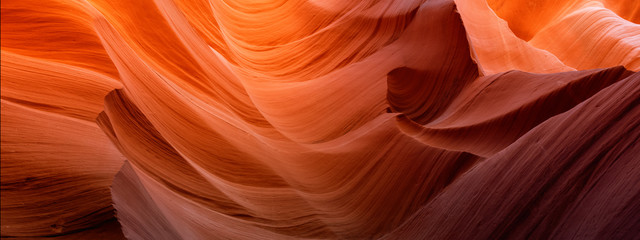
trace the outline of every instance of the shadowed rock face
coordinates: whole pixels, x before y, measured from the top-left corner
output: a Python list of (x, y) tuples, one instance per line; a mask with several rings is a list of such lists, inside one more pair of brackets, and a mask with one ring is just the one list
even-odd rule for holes
[(2, 2), (1, 236), (6, 237), (47, 237), (63, 239), (325, 239), (640, 239), (640, 95), (640, 6), (635, 1), (613, 0), (514, 1), (494, 0), (372, 1), (339, 1), (153, 0), (123, 1), (28, 0)]

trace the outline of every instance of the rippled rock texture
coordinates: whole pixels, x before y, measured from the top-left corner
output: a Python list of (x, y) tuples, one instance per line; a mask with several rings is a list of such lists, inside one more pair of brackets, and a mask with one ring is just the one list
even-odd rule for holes
[(454, 0), (373, 0), (351, 1), (327, 0), (135, 0), (2, 0), (1, 113), (1, 233), (3, 237), (71, 239), (593, 239), (640, 239), (640, 72), (640, 2), (633, 0)]

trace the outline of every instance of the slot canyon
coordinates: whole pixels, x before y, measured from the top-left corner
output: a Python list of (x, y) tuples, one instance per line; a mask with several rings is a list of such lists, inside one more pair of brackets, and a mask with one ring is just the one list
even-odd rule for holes
[(577, 239), (640, 239), (640, 72), (640, 0), (84, 0), (2, 0), (1, 9), (1, 236), (8, 239)]

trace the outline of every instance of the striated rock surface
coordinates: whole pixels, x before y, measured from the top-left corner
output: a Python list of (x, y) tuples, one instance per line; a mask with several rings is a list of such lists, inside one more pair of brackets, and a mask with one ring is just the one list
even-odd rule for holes
[(1, 233), (3, 237), (77, 239), (604, 239), (640, 239), (640, 74), (640, 4), (626, 0), (507, 1), (503, 0), (356, 1), (140, 0), (135, 1), (77, 0), (2, 1), (2, 170)]
[(638, 198), (640, 191), (640, 176), (636, 174), (639, 169), (638, 164), (640, 134), (636, 131), (640, 125), (640, 74), (636, 73), (607, 88), (570, 110), (549, 119), (533, 129), (505, 149), (478, 164), (461, 176), (443, 192), (420, 210), (402, 226), (385, 237), (389, 239), (465, 239), (469, 238), (488, 239), (504, 238), (509, 239), (536, 238), (571, 239), (636, 239), (640, 234)]

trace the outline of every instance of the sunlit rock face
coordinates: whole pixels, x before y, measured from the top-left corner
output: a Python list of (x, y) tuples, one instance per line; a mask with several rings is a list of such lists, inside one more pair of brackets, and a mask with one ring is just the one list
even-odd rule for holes
[(550, 1), (505, 0), (355, 1), (139, 0), (133, 1), (81, 0), (2, 0), (2, 87), (1, 233), (3, 237), (50, 237), (61, 239), (595, 239), (640, 239), (640, 72), (640, 2), (632, 0), (574, 0)]

